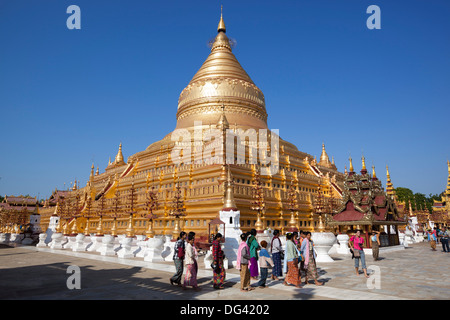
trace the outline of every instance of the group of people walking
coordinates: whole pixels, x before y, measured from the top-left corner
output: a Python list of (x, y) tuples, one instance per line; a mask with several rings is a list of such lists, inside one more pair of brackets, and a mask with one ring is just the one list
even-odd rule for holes
[(265, 288), (268, 275), (268, 268), (274, 266), (274, 263), (267, 250), (267, 242), (263, 240), (259, 245), (256, 236), (256, 230), (252, 229), (250, 232), (241, 234), (241, 242), (238, 249), (236, 267), (240, 271), (241, 281), (241, 291), (250, 291), (255, 289), (250, 286), (251, 279), (258, 280), (258, 263), (260, 268), (261, 277), (257, 285), (261, 288)]
[(432, 250), (436, 252), (437, 243), (441, 242), (442, 246), (442, 251), (445, 252), (450, 252), (449, 244), (450, 232), (448, 228), (449, 227), (445, 227), (441, 230), (436, 227), (435, 227), (431, 230), (427, 230), (427, 237), (430, 244)]
[[(287, 286), (292, 285), (300, 289), (303, 271), (306, 285), (311, 278), (318, 285), (324, 285), (318, 281), (318, 275), (315, 261), (316, 257), (310, 232), (295, 232), (286, 234), (286, 250), (283, 252), (279, 230), (275, 230), (273, 238), (270, 245), (264, 240), (259, 243), (256, 237), (257, 231), (253, 229), (249, 232), (241, 234), (241, 242), (238, 249), (236, 269), (240, 270), (241, 282), (241, 291), (252, 291), (256, 287), (265, 288), (269, 272), (269, 268), (273, 268), (271, 278), (277, 282), (285, 272), (284, 284)], [(196, 290), (200, 290), (197, 282), (198, 264), (198, 251), (194, 244), (195, 232), (181, 232), (175, 243), (173, 256), (176, 272), (170, 279), (171, 284), (186, 288), (190, 286)], [(222, 236), (219, 232), (213, 239), (211, 249), (212, 253), (213, 285), (214, 289), (223, 289), (226, 275), (224, 264), (225, 255), (221, 247)], [(255, 287), (250, 285), (251, 280), (258, 280)], [(186, 269), (184, 281), (182, 279), (185, 265)]]
[[(264, 240), (258, 243), (256, 229), (249, 231), (240, 235), (241, 241), (237, 253), (236, 269), (240, 270), (240, 289), (244, 292), (252, 291), (257, 287), (265, 289), (270, 267), (272, 270), (271, 280), (280, 281), (284, 273), (283, 285), (301, 288), (303, 275), (305, 285), (312, 279), (316, 285), (321, 286), (324, 282), (317, 281), (319, 277), (316, 264), (316, 254), (314, 248), (314, 243), (311, 237), (311, 232), (294, 232), (286, 234), (285, 251), (283, 248), (279, 230), (275, 230), (270, 245)], [(173, 260), (177, 271), (170, 279), (170, 283), (185, 288), (192, 287), (196, 290), (200, 290), (197, 282), (198, 264), (198, 251), (194, 244), (195, 232), (181, 232), (174, 246)], [(222, 234), (218, 233), (213, 237), (211, 249), (212, 253), (213, 287), (217, 289), (223, 289), (226, 276), (224, 264), (225, 255), (221, 246)], [(360, 262), (365, 276), (368, 277), (364, 251), (365, 239), (359, 230), (350, 238), (349, 244), (355, 263), (356, 274), (359, 275), (359, 268)], [(370, 238), (374, 260), (379, 260), (378, 253), (380, 244), (379, 233), (374, 231)], [(251, 286), (251, 280), (258, 280), (257, 285)], [(182, 278), (184, 269), (186, 265), (186, 272), (183, 283)], [(448, 240), (448, 229), (446, 234)]]
[[(268, 275), (268, 269), (272, 266), (272, 280), (279, 280), (284, 271), (286, 275), (283, 283), (287, 286), (292, 285), (300, 289), (303, 270), (305, 277), (305, 284), (307, 284), (309, 279), (314, 280), (316, 285), (323, 285), (323, 283), (318, 281), (318, 274), (315, 260), (316, 256), (314, 250), (310, 232), (300, 232), (300, 237), (298, 232), (288, 233), (286, 236), (286, 250), (282, 251), (282, 244), (279, 235), (279, 231), (275, 230), (273, 234), (274, 236), (268, 249), (268, 243), (264, 240), (258, 244), (256, 237), (256, 230), (253, 228), (250, 232), (241, 234), (241, 241), (237, 255), (237, 267), (240, 271), (241, 281), (241, 291), (252, 291), (256, 287), (265, 288)], [(250, 284), (250, 279), (258, 280), (258, 266), (259, 264), (260, 277), (258, 282), (254, 288)], [(282, 267), (282, 260), (285, 262)], [(269, 249), (272, 254), (270, 257)]]
[[(176, 270), (175, 274), (170, 279), (170, 284), (179, 286), (186, 290), (189, 286), (195, 289), (196, 291), (201, 289), (198, 285), (197, 279), (198, 267), (198, 251), (194, 244), (195, 236), (195, 232), (181, 232), (175, 243), (173, 257)], [(221, 248), (222, 235), (219, 233), (214, 236), (212, 243), (212, 250), (213, 262), (211, 266), (213, 270), (213, 283), (215, 289), (223, 289), (226, 274), (223, 261), (225, 257), (223, 250)], [(186, 271), (183, 283), (182, 282), (182, 278), (184, 270), (184, 266), (186, 266)]]
[[(185, 289), (189, 286), (191, 286), (196, 290), (200, 290), (197, 281), (198, 264), (197, 262), (198, 256), (198, 252), (194, 244), (195, 236), (195, 232), (189, 232), (189, 235), (185, 232), (181, 232), (175, 244), (174, 249), (173, 260), (175, 265), (176, 271), (174, 275), (170, 279), (170, 284), (181, 286)], [(184, 269), (184, 265), (186, 265), (186, 272), (183, 284), (182, 283), (182, 277)]]

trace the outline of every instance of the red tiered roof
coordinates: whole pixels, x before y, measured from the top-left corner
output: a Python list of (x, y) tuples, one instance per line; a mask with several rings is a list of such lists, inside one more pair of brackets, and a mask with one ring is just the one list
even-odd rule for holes
[(352, 172), (346, 176), (346, 181), (341, 206), (337, 208), (337, 213), (331, 217), (331, 224), (339, 225), (352, 223), (357, 224), (371, 224), (375, 222), (387, 222), (385, 224), (400, 224), (405, 222), (398, 216), (398, 210), (393, 199), (388, 196), (382, 187), (380, 181), (375, 177), (368, 175), (366, 170), (361, 170), (361, 176)]

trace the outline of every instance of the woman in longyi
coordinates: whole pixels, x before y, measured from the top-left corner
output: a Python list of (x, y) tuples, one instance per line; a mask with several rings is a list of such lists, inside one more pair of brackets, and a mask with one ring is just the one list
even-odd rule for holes
[(196, 290), (200, 290), (197, 283), (197, 268), (196, 261), (198, 257), (198, 253), (194, 246), (194, 235), (189, 234), (187, 238), (187, 244), (186, 248), (185, 257), (186, 272), (184, 280), (183, 289), (186, 289), (187, 286), (192, 286)]

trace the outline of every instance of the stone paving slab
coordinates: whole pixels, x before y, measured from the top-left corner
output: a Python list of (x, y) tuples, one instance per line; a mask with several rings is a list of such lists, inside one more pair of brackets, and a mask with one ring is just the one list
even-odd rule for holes
[[(450, 271), (449, 263), (450, 261), (450, 253), (443, 252), (440, 244), (437, 251), (432, 251), (428, 243), (418, 243), (406, 248), (405, 250), (394, 252), (389, 252), (382, 254), (380, 261), (374, 261), (371, 256), (366, 255), (366, 264), (370, 270), (371, 265), (379, 268), (380, 271), (381, 289), (373, 289), (379, 294), (389, 296), (393, 296), (411, 299), (450, 299), (450, 280), (448, 276)], [(354, 275), (354, 261), (348, 257), (344, 257), (344, 259), (337, 262), (326, 265), (317, 266), (324, 272), (322, 277), (330, 277), (329, 285), (338, 288), (351, 288), (356, 291), (364, 293), (368, 290), (366, 286), (362, 286), (359, 280)]]
[[(268, 281), (268, 287), (243, 294), (239, 289), (239, 275), (236, 269), (228, 269), (225, 290), (212, 290), (212, 271), (203, 269), (203, 262), (199, 261), (200, 267), (198, 277), (202, 291), (185, 290), (169, 284), (169, 278), (176, 271), (172, 262), (152, 263), (146, 262), (141, 258), (122, 259), (115, 257), (107, 257), (94, 253), (31, 247), (0, 247), (0, 299), (79, 299), (96, 300), (105, 299), (198, 300), (330, 300), (349, 300), (446, 299), (450, 299), (449, 261), (450, 253), (437, 252), (431, 251), (427, 243), (419, 243), (401, 251), (384, 253), (380, 261), (373, 261), (372, 257), (366, 255), (366, 263), (370, 270), (371, 265), (379, 268), (380, 276), (380, 287), (373, 289), (367, 288), (367, 279), (361, 274), (357, 276), (350, 256), (336, 255), (335, 262), (318, 264), (320, 279), (326, 285), (318, 287), (313, 284), (308, 284), (300, 289), (285, 286), (279, 281)], [(81, 290), (69, 290), (65, 284), (69, 276), (66, 272), (69, 265), (78, 265), (81, 270)]]

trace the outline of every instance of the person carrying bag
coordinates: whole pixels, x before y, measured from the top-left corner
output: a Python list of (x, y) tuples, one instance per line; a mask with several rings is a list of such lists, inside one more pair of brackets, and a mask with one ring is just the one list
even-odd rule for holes
[(361, 231), (357, 230), (356, 234), (350, 238), (349, 243), (353, 252), (353, 255), (355, 259), (355, 264), (356, 274), (359, 275), (359, 262), (361, 259), (361, 265), (366, 278), (368, 278), (366, 265), (365, 262), (365, 254), (363, 250), (363, 248), (365, 240), (361, 235)]

